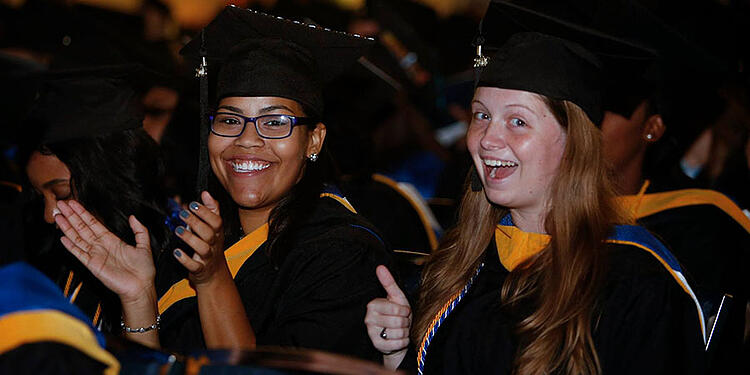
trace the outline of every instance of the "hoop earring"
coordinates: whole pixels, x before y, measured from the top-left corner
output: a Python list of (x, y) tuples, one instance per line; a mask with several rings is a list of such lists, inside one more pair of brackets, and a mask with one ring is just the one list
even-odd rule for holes
[(306, 158), (311, 162), (316, 162), (318, 159), (318, 154), (316, 153), (312, 153)]
[(477, 192), (482, 191), (483, 187), (481, 180), (478, 175), (478, 170), (477, 172), (476, 167), (472, 167), (470, 174), (470, 185), (471, 189), (473, 192)]

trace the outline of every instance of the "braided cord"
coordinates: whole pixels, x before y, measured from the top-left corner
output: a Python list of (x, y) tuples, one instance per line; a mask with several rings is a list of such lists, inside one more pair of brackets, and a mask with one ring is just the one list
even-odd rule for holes
[(424, 336), (421, 343), (417, 354), (418, 374), (423, 375), (423, 371), (428, 348), (438, 329), (464, 297), (472, 286), (477, 277), (484, 266), (484, 263), (481, 263), (473, 275), (462, 289), (451, 297), (447, 303), (440, 309), (431, 323), (430, 328)]

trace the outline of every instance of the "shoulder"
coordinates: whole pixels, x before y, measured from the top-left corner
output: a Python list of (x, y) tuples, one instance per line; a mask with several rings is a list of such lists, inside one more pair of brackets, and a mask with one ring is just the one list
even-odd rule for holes
[(385, 245), (382, 235), (369, 221), (346, 206), (339, 199), (324, 196), (320, 198), (318, 203), (305, 222), (299, 232), (299, 239), (305, 242), (329, 241), (349, 243), (353, 242), (357, 243), (362, 242)]
[(294, 235), (293, 248), (290, 254), (295, 254), (296, 259), (305, 259), (314, 257), (321, 261), (327, 258), (335, 259), (367, 256), (369, 257), (382, 258), (386, 256), (387, 246), (381, 234), (370, 222), (346, 207), (341, 202), (329, 197), (321, 197), (317, 205)]
[(609, 262), (610, 277), (631, 278), (655, 277), (670, 280), (677, 284), (681, 284), (682, 270), (678, 261), (662, 242), (643, 227), (632, 225), (619, 225), (614, 228), (613, 234), (608, 238), (607, 243)]
[(709, 225), (719, 224), (737, 228), (746, 232), (750, 232), (750, 220), (734, 202), (727, 196), (717, 191), (705, 189), (684, 189), (646, 194), (642, 199), (636, 216), (645, 220), (654, 219), (651, 217), (669, 217), (673, 220), (684, 222), (697, 221)]

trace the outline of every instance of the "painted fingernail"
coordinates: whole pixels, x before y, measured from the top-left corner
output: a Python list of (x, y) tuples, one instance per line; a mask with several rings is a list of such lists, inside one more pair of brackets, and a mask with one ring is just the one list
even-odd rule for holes
[(188, 211), (184, 210), (181, 210), (179, 215), (183, 218), (187, 218), (191, 215), (190, 214)]
[(185, 228), (181, 226), (178, 226), (176, 229), (176, 233), (179, 235), (181, 235), (185, 232)]
[(54, 208), (52, 212), (53, 217), (54, 217), (61, 214), (61, 212), (58, 208)]
[(178, 249), (175, 249), (173, 253), (174, 253), (175, 256), (179, 258), (180, 257), (182, 256), (182, 252)]
[(197, 202), (193, 201), (194, 202), (190, 202), (189, 207), (191, 210), (196, 211), (199, 209), (199, 204)]

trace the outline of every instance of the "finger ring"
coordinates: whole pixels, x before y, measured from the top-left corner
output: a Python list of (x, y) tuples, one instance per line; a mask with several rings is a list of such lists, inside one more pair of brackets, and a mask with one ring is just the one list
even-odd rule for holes
[(382, 339), (387, 340), (387, 334), (385, 326), (380, 333), (380, 335), (379, 335)]

